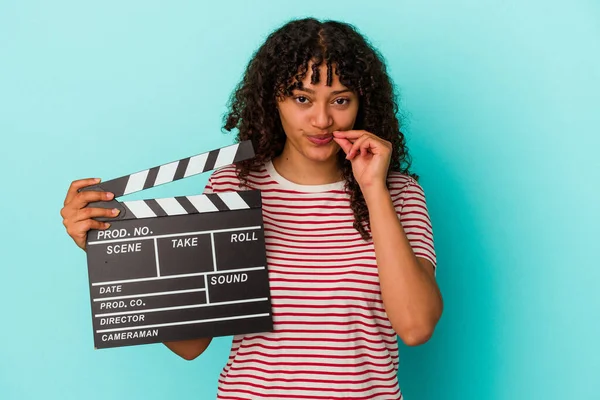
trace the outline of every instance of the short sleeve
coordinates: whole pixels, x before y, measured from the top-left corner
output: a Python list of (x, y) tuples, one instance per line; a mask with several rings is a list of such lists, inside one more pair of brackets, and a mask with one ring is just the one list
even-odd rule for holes
[(233, 165), (228, 165), (217, 169), (212, 172), (203, 191), (203, 194), (210, 194), (221, 193), (231, 191), (240, 191), (240, 182), (237, 176), (235, 166)]
[(210, 194), (214, 193), (214, 188), (213, 190), (214, 181), (213, 176), (212, 174), (209, 178), (207, 183), (204, 189), (203, 190), (203, 194)]
[(434, 272), (437, 272), (437, 262), (434, 244), (433, 230), (428, 210), (424, 191), (420, 184), (411, 176), (408, 181), (397, 194), (393, 198), (395, 208), (410, 244), (416, 256), (429, 260), (434, 265)]

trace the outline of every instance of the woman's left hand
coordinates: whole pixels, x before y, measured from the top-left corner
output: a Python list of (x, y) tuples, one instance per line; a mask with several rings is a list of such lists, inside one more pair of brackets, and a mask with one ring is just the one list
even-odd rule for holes
[(351, 161), (354, 176), (362, 191), (369, 190), (374, 187), (379, 187), (381, 184), (385, 189), (388, 170), (392, 151), (392, 146), (390, 142), (380, 138), (369, 132), (362, 130), (349, 130), (347, 131), (337, 131), (333, 132), (334, 139), (346, 154), (346, 159)]

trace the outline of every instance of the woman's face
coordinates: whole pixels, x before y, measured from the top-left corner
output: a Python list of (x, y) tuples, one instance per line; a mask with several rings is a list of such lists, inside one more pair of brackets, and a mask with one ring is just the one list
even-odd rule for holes
[(331, 86), (326, 86), (327, 68), (325, 64), (320, 66), (320, 82), (314, 85), (310, 83), (311, 68), (310, 63), (308, 71), (303, 81), (303, 89), (295, 89), (292, 96), (278, 102), (280, 117), (287, 138), (284, 149), (284, 155), (295, 157), (299, 155), (304, 158), (315, 162), (331, 161), (340, 149), (336, 142), (332, 140), (332, 132), (338, 130), (348, 130), (353, 128), (359, 107), (357, 95), (346, 87), (341, 84), (337, 75), (333, 73)]

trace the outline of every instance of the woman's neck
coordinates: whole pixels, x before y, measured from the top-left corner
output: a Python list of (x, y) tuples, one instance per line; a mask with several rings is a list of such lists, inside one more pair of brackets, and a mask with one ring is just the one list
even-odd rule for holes
[(284, 150), (281, 155), (275, 157), (272, 161), (274, 167), (281, 176), (292, 182), (303, 185), (320, 185), (334, 183), (344, 179), (339, 168), (336, 157), (323, 161), (316, 161), (308, 159), (298, 152), (286, 151)]

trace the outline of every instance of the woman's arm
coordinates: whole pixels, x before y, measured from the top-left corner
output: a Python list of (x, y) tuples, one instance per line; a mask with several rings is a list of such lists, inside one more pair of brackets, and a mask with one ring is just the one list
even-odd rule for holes
[(415, 256), (394, 206), (386, 184), (392, 151), (392, 143), (364, 130), (334, 131), (334, 139), (346, 154), (346, 159), (351, 161), (353, 174), (360, 187), (369, 211), (371, 233), (374, 244), (384, 307), (394, 330), (407, 345), (417, 345), (426, 342), (431, 336), (442, 313), (443, 307), (442, 297), (435, 279), (433, 266), (429, 261)]
[(374, 244), (379, 274), (382, 297), (385, 309), (393, 328), (406, 345), (414, 346), (425, 343), (431, 336), (441, 316), (443, 308), (443, 300), (435, 279), (434, 268), (429, 260), (415, 256), (395, 209), (389, 192), (383, 184), (370, 187), (363, 193), (369, 211), (371, 232)]
[(204, 352), (211, 342), (213, 338), (198, 338), (200, 339), (195, 339), (179, 341), (163, 342), (168, 348), (181, 357), (187, 360), (192, 360), (194, 359)]

